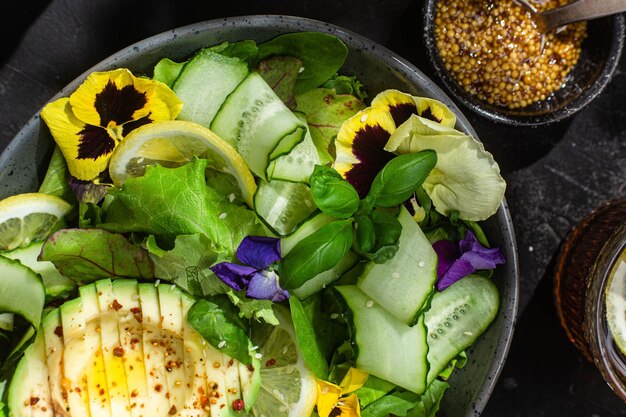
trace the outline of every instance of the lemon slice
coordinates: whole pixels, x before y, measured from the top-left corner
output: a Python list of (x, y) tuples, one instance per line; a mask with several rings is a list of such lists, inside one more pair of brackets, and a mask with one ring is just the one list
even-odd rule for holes
[(295, 333), (289, 312), (283, 307), (275, 306), (274, 311), (280, 323), (278, 326), (272, 327), (263, 335), (255, 334), (255, 340), (258, 336), (260, 345), (261, 363), (261, 385), (258, 397), (252, 410), (255, 417), (295, 417), (310, 416), (317, 398), (316, 382), (312, 373), (306, 367), (297, 345)]
[(244, 201), (251, 206), (256, 184), (252, 175), (241, 155), (229, 144), (216, 134), (205, 127), (193, 122), (176, 120), (149, 123), (132, 131), (116, 148), (112, 155), (109, 165), (109, 174), (115, 185), (119, 187), (130, 177), (143, 176), (147, 165), (158, 164), (168, 167), (174, 167), (182, 165), (196, 158), (208, 159), (211, 168), (233, 175), (238, 182)]
[(45, 240), (53, 230), (58, 227), (63, 218), (71, 210), (71, 205), (59, 197), (41, 193), (25, 193), (6, 198), (0, 201), (0, 250), (10, 250), (20, 247), (28, 246), (31, 242)]
[(626, 355), (626, 250), (620, 256), (612, 268), (606, 292), (606, 307), (607, 323), (613, 339), (615, 343), (621, 352)]

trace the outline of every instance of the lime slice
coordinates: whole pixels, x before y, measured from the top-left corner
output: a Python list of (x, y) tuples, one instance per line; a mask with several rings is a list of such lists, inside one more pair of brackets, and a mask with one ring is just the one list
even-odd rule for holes
[(130, 177), (143, 176), (146, 166), (156, 164), (168, 167), (174, 167), (182, 165), (196, 158), (208, 159), (211, 168), (233, 175), (239, 184), (244, 201), (252, 206), (252, 197), (256, 189), (256, 183), (246, 163), (233, 147), (212, 131), (194, 122), (175, 120), (152, 123), (142, 126), (132, 131), (115, 149), (109, 163), (109, 174), (115, 185), (119, 187)]
[(620, 256), (612, 268), (606, 292), (606, 309), (607, 321), (610, 332), (615, 343), (621, 352), (626, 356), (626, 250)]
[(265, 332), (261, 334), (257, 333), (254, 335), (260, 344), (261, 364), (261, 385), (258, 397), (252, 410), (255, 417), (295, 417), (310, 416), (317, 398), (316, 382), (312, 373), (306, 367), (297, 345), (295, 333), (289, 312), (283, 307), (275, 306), (274, 311), (280, 323), (278, 326), (264, 328)]
[(28, 246), (31, 242), (44, 240), (60, 225), (64, 216), (71, 210), (71, 205), (59, 197), (41, 193), (25, 193), (6, 198), (0, 201), (0, 250), (3, 251)]

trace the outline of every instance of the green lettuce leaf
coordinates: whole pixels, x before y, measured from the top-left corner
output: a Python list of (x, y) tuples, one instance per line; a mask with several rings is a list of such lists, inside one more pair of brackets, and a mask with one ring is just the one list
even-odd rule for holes
[(332, 78), (326, 81), (321, 87), (324, 88), (334, 89), (337, 94), (349, 94), (355, 96), (361, 101), (365, 100), (368, 96), (367, 92), (364, 88), (363, 84), (358, 80), (356, 76), (350, 76), (335, 74)]
[(39, 188), (38, 192), (57, 196), (72, 204), (76, 204), (76, 198), (69, 184), (71, 176), (70, 176), (65, 159), (58, 146), (56, 146), (51, 157), (46, 174)]
[(260, 300), (247, 298), (244, 294), (229, 290), (227, 294), (231, 301), (239, 310), (239, 315), (241, 318), (254, 319), (260, 322), (264, 322), (268, 324), (276, 326), (279, 322), (274, 313), (272, 307), (273, 302), (270, 300)]
[(213, 250), (212, 242), (202, 234), (176, 236), (174, 248), (170, 250), (164, 250), (158, 247), (154, 236), (150, 236), (146, 242), (146, 247), (150, 253), (149, 255), (154, 265), (154, 273), (156, 277), (173, 282), (195, 296), (208, 296), (226, 293), (230, 289), (208, 268), (220, 259), (220, 254)]
[(163, 82), (171, 88), (180, 74), (183, 68), (187, 61), (182, 62), (178, 63), (167, 58), (163, 58), (155, 65), (153, 79), (159, 81)]
[(52, 262), (62, 275), (71, 279), (80, 284), (91, 282), (102, 278), (119, 277), (150, 279), (155, 278), (153, 264), (146, 250), (129, 242), (124, 236), (99, 229), (62, 229), (51, 236), (44, 244), (39, 259)]
[(302, 65), (302, 61), (298, 58), (286, 56), (279, 56), (266, 59), (260, 62), (258, 68), (258, 72), (281, 100), (293, 111), (296, 107), (296, 102), (294, 94), (294, 90), (296, 83), (297, 76)]
[(157, 235), (174, 236), (192, 234), (203, 234), (215, 245), (214, 249), (223, 253), (227, 256), (232, 256), (242, 239), (248, 235), (263, 234), (263, 230), (254, 212), (244, 207), (231, 203), (228, 197), (205, 185), (206, 160), (199, 159), (177, 168), (166, 168), (159, 166), (150, 166), (143, 177), (130, 178), (121, 189), (112, 188), (109, 192), (113, 199), (106, 209), (105, 222), (98, 226), (118, 233), (137, 232)]

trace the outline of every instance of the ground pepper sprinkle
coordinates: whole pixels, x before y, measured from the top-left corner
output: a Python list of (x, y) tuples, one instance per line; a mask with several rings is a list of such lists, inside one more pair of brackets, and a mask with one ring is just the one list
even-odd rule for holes
[[(468, 93), (492, 105), (511, 108), (520, 108), (545, 99), (561, 87), (567, 75), (575, 65), (580, 56), (582, 42), (586, 36), (586, 22), (575, 23), (543, 35), (535, 27), (528, 12), (512, 0), (438, 0), (435, 21), (435, 35), (438, 52), (445, 67)], [(530, 4), (540, 11), (548, 10), (569, 3), (569, 0), (530, 0)]]

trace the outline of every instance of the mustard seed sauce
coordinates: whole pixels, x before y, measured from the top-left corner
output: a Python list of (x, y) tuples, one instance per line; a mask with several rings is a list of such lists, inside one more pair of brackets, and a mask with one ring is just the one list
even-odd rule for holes
[[(580, 56), (582, 42), (586, 36), (586, 22), (575, 23), (543, 35), (535, 27), (528, 12), (512, 0), (438, 0), (435, 21), (435, 35), (438, 52), (445, 67), (468, 93), (489, 104), (513, 109), (524, 107), (547, 98), (562, 86), (567, 75), (575, 65)], [(539, 11), (547, 10), (569, 3), (569, 0), (543, 0), (530, 2)]]

